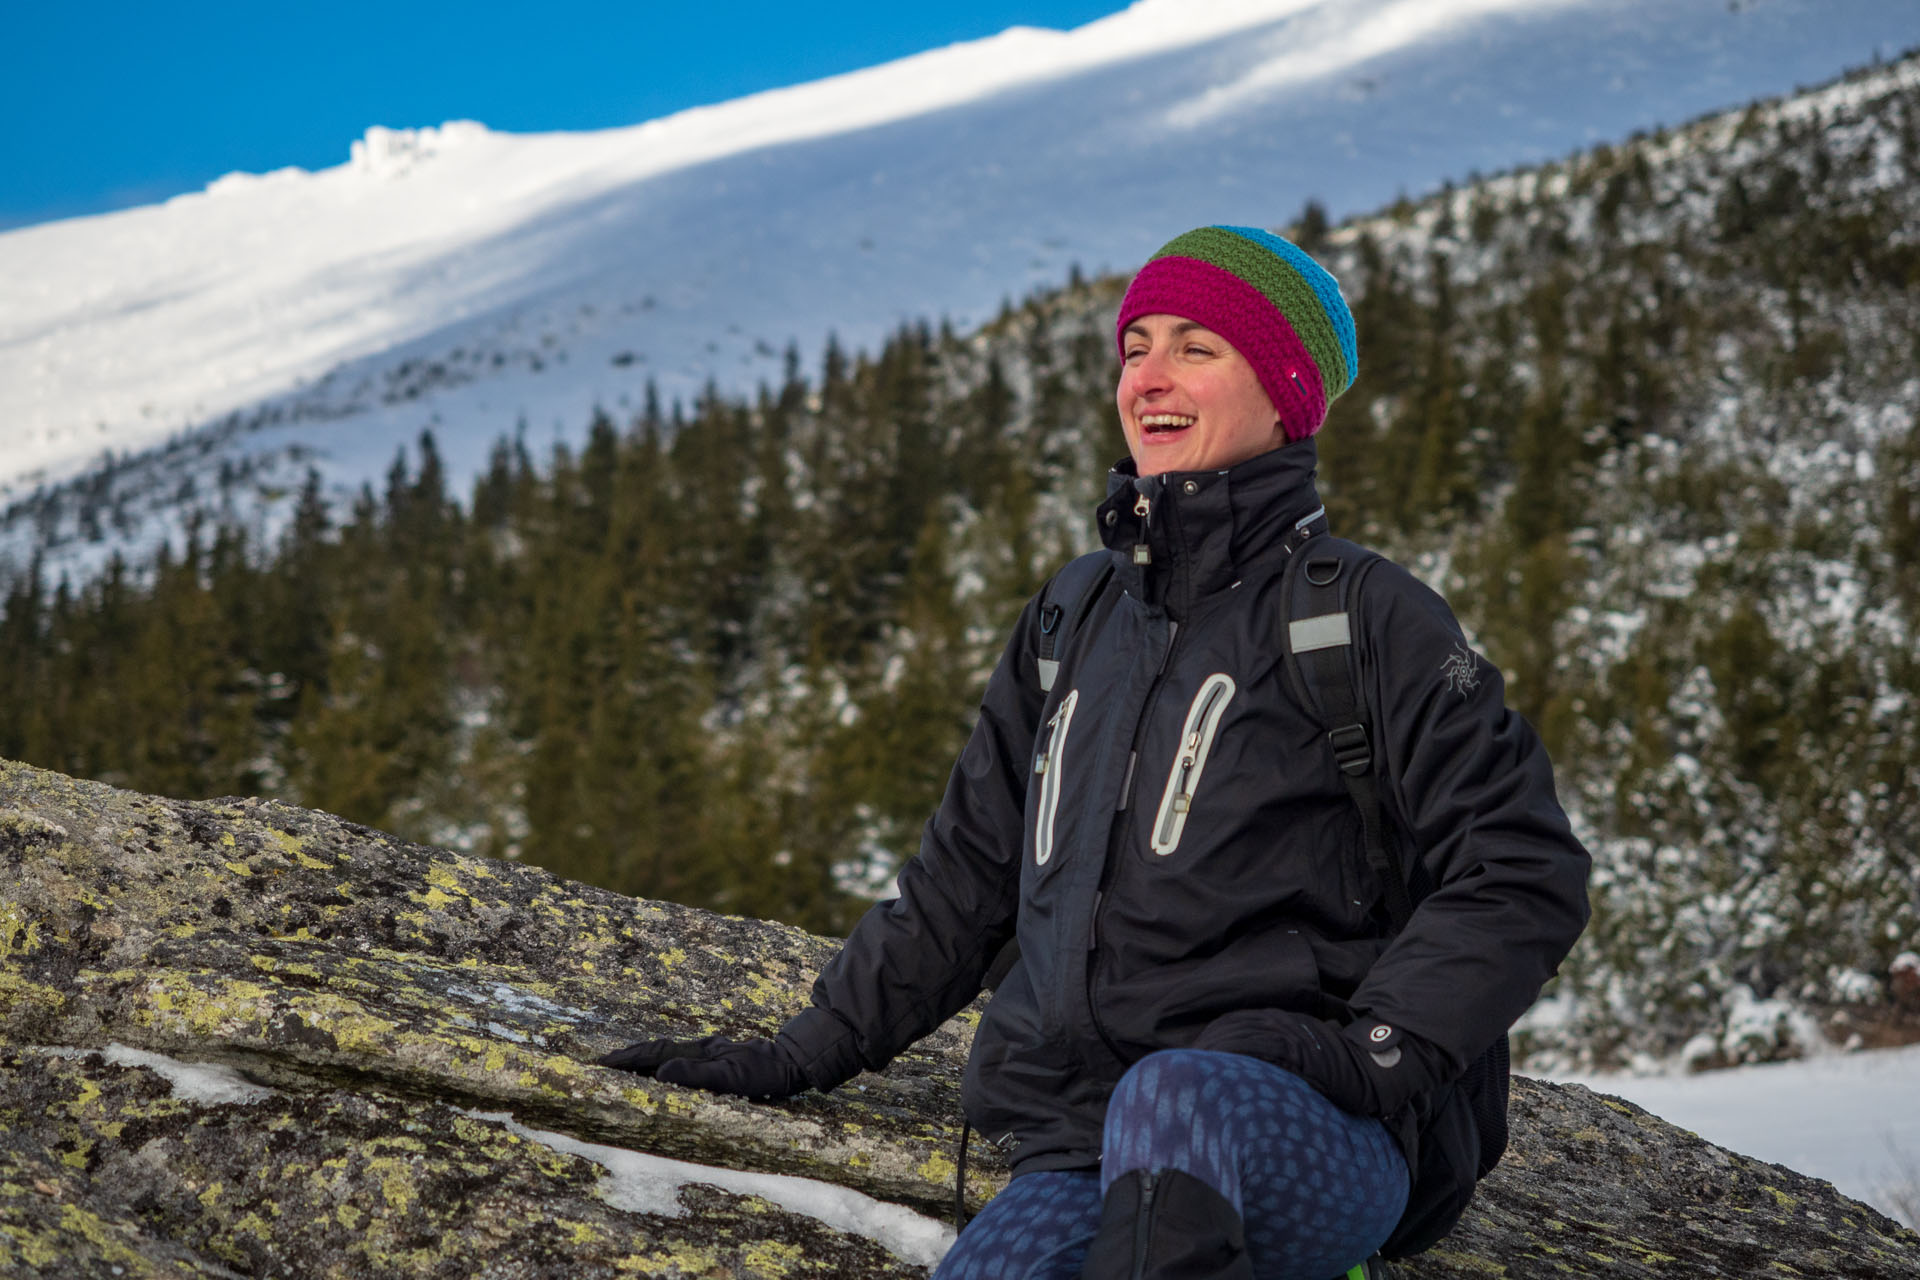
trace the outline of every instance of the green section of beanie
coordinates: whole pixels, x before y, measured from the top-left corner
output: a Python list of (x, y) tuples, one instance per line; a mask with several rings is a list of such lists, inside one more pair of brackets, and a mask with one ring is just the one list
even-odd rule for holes
[(1323, 385), (1328, 389), (1329, 399), (1352, 381), (1336, 331), (1312, 285), (1294, 267), (1270, 251), (1223, 227), (1204, 227), (1179, 235), (1154, 255), (1154, 260), (1174, 256), (1191, 258), (1227, 271), (1259, 291), (1283, 315), (1320, 368)]

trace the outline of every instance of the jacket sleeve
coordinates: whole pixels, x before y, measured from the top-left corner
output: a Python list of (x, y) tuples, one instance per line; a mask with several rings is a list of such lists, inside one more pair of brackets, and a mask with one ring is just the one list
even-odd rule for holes
[(1409, 880), (1430, 889), (1349, 1001), (1358, 1012), (1423, 1037), (1441, 1052), (1449, 1076), (1458, 1072), (1520, 1018), (1570, 949), (1589, 919), (1586, 885), (1591, 861), (1557, 800), (1550, 760), (1532, 727), (1504, 703), (1504, 683), (1498, 669), (1469, 647), (1447, 603), (1400, 566), (1380, 561), (1366, 579), (1359, 608), (1360, 666), (1377, 736), (1375, 765), (1418, 867)]
[(899, 897), (878, 903), (865, 914), (814, 984), (811, 1005), (783, 1028), (814, 1087), (831, 1087), (863, 1069), (876, 1069), (977, 997), (990, 964), (1015, 930), (1028, 778), (1035, 728), (1045, 700), (1036, 671), (1038, 597), (1028, 603), (987, 686), (976, 725), (950, 776), (942, 803), (924, 830), (919, 851), (898, 874)]

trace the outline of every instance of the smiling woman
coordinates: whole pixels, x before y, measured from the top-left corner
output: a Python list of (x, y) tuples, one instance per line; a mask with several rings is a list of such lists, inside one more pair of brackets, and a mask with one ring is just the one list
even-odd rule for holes
[(819, 977), (812, 1004), (770, 1039), (639, 1042), (602, 1061), (674, 1083), (758, 1098), (831, 1088), (885, 1063), (1004, 974), (974, 1036), (962, 1095), (968, 1121), (1009, 1155), (1013, 1180), (958, 1237), (935, 1279), (1321, 1280), (1428, 1247), (1447, 1232), (1505, 1146), (1505, 1036), (1584, 927), (1587, 859), (1555, 797), (1550, 763), (1531, 727), (1505, 707), (1499, 674), (1468, 647), (1446, 603), (1397, 566), (1330, 536), (1314, 481), (1316, 434), (1358, 367), (1353, 321), (1334, 279), (1291, 243), (1256, 228), (1206, 227), (1176, 238), (1136, 275), (1115, 321), (1122, 363), (1115, 395), (1131, 456), (1114, 466), (1096, 520), (1106, 548), (1068, 566), (1027, 607), (982, 700), (980, 720), (894, 900), (873, 907)]

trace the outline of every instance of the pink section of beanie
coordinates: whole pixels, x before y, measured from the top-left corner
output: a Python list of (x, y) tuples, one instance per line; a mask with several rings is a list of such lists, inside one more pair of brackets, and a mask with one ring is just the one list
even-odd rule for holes
[(1116, 340), (1124, 350), (1125, 327), (1140, 316), (1165, 313), (1198, 322), (1224, 337), (1252, 366), (1275, 409), (1290, 441), (1316, 434), (1326, 417), (1327, 403), (1319, 368), (1287, 319), (1258, 289), (1219, 267), (1187, 257), (1171, 256), (1152, 260), (1136, 275), (1122, 302), (1116, 326)]

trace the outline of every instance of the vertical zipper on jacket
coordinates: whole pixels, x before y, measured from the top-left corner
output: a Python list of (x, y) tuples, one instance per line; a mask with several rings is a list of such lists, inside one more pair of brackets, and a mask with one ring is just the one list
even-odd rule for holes
[(1179, 844), (1220, 721), (1236, 690), (1235, 682), (1226, 673), (1216, 673), (1205, 681), (1197, 693), (1182, 729), (1180, 740), (1161, 803), (1154, 821), (1151, 846), (1155, 853), (1164, 856), (1172, 854)]
[[(1098, 960), (1099, 917), (1101, 906), (1117, 872), (1117, 860), (1114, 845), (1124, 827), (1116, 814), (1110, 825), (1104, 858), (1094, 900), (1084, 978), (1088, 1017), (1101, 1041), (1115, 1057), (1125, 1061), (1126, 1057), (1108, 1032), (1100, 1017), (1095, 991)], [(1180, 633), (1180, 624), (1169, 619), (1167, 644), (1133, 731), (1133, 754), (1137, 756), (1144, 728), (1154, 709)]]
[(1152, 1213), (1157, 1177), (1153, 1171), (1141, 1171), (1140, 1201), (1135, 1225), (1133, 1259), (1130, 1280), (1141, 1280), (1145, 1277), (1152, 1232)]
[(1141, 566), (1151, 565), (1152, 561), (1150, 539), (1152, 504), (1144, 491), (1138, 491), (1133, 509), (1134, 513), (1141, 521), (1137, 543), (1132, 547), (1132, 563)]
[(1044, 866), (1049, 860), (1053, 851), (1056, 815), (1061, 795), (1064, 754), (1073, 713), (1077, 704), (1078, 692), (1076, 688), (1066, 696), (1048, 724), (1050, 732), (1046, 752), (1037, 759), (1034, 768), (1042, 777), (1035, 827), (1035, 865)]

